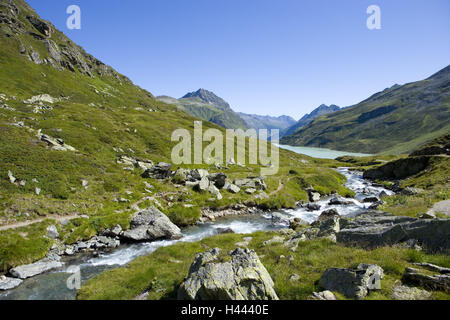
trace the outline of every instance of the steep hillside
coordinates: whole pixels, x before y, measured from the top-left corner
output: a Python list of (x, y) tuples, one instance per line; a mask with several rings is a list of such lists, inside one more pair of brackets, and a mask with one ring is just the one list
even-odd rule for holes
[(406, 153), (435, 138), (450, 131), (450, 66), (447, 67), (425, 80), (409, 83), (401, 86), (396, 85), (376, 94), (356, 105), (334, 113), (318, 118), (292, 135), (284, 137), (281, 143), (300, 146), (324, 147), (339, 150), (370, 153)]
[(295, 124), (297, 122), (293, 118), (285, 115), (277, 117), (256, 115), (252, 114), (238, 113), (239, 116), (244, 120), (248, 127), (256, 130), (261, 129), (280, 129), (280, 137), (282, 136), (285, 130)]
[(303, 116), (299, 121), (288, 128), (287, 128), (283, 134), (285, 136), (291, 135), (293, 134), (301, 128), (308, 124), (318, 117), (327, 114), (335, 112), (341, 109), (340, 108), (339, 106), (333, 105), (328, 106), (324, 104), (322, 104), (317, 108), (310, 113)]
[(247, 127), (246, 123), (234, 112), (226, 101), (207, 90), (203, 89), (199, 89), (198, 91), (189, 93), (179, 99), (166, 96), (159, 96), (157, 99), (164, 102), (175, 105), (181, 110), (191, 115), (217, 124), (224, 128), (233, 129), (246, 129)]

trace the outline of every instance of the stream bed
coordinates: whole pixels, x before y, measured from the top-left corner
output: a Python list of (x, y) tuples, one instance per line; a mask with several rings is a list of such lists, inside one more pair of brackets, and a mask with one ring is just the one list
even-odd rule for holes
[[(272, 213), (263, 212), (259, 214), (239, 216), (229, 216), (216, 221), (197, 225), (183, 229), (183, 238), (176, 240), (166, 240), (135, 244), (123, 244), (118, 248), (108, 252), (102, 253), (95, 257), (90, 254), (80, 254), (70, 257), (63, 257), (64, 267), (56, 270), (27, 279), (18, 288), (0, 293), (0, 300), (70, 300), (76, 298), (77, 289), (71, 289), (67, 282), (71, 283), (75, 275), (83, 282), (107, 270), (125, 265), (140, 256), (148, 255), (160, 247), (168, 246), (180, 241), (185, 242), (194, 242), (218, 233), (217, 228), (230, 228), (234, 233), (246, 234), (258, 231), (269, 231), (289, 227), (285, 224), (272, 222)], [(390, 195), (394, 193), (392, 191), (372, 185), (369, 181), (364, 180), (361, 173), (349, 170), (345, 168), (339, 168), (338, 171), (345, 175), (348, 180), (346, 186), (357, 194), (354, 199), (349, 199), (353, 204), (341, 205), (329, 205), (330, 197), (325, 197), (316, 203), (322, 207), (315, 211), (309, 211), (305, 208), (277, 211), (288, 218), (297, 217), (308, 222), (314, 222), (323, 211), (333, 208), (337, 209), (341, 216), (354, 216), (366, 210), (372, 204), (363, 202), (364, 198), (378, 195), (383, 191)]]

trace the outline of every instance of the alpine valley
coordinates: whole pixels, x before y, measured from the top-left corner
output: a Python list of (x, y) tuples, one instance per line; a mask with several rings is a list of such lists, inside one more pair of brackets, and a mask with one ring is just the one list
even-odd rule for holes
[[(131, 79), (87, 53), (49, 22), (43, 19), (23, 0), (0, 0), (0, 300), (56, 299), (103, 300), (342, 300), (350, 299), (364, 300), (450, 300), (449, 280), (450, 260), (450, 147), (449, 66), (425, 80), (387, 89), (354, 106), (344, 108), (323, 105), (297, 122), (289, 116), (264, 116), (235, 112), (227, 102), (209, 90), (201, 89), (177, 99), (166, 96), (156, 96), (133, 83)], [(172, 162), (173, 132), (179, 128), (194, 133), (194, 121), (203, 120), (203, 130), (213, 129), (225, 135), (227, 129), (278, 129), (285, 135), (281, 143), (299, 147), (297, 153), (280, 147), (278, 172), (262, 177), (261, 170), (271, 164), (250, 164), (235, 157), (204, 164), (176, 164)], [(311, 146), (345, 151), (345, 156), (314, 158)], [(212, 316), (216, 310), (192, 304), (184, 312)], [(363, 157), (355, 156), (354, 152), (368, 154)]]

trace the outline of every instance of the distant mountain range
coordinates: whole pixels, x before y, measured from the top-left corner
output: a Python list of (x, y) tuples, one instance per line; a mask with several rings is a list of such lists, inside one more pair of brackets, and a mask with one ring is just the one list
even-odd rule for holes
[(382, 91), (355, 105), (317, 118), (291, 135), (283, 137), (280, 143), (299, 146), (324, 147), (339, 150), (368, 153), (407, 153), (429, 141), (450, 131), (450, 66), (448, 66), (427, 79), (402, 85), (395, 85)]
[(284, 134), (285, 130), (292, 126), (292, 125), (296, 124), (296, 120), (289, 116), (284, 115), (277, 117), (271, 116), (267, 116), (269, 115), (264, 116), (252, 114), (238, 113), (239, 116), (245, 121), (249, 128), (256, 129), (256, 130), (263, 129), (269, 129), (267, 130), (276, 129), (280, 129), (280, 138)]
[(157, 99), (166, 103), (175, 105), (180, 109), (191, 115), (217, 124), (225, 128), (234, 129), (246, 129), (250, 128), (255, 129), (279, 129), (280, 133), (296, 123), (294, 119), (285, 115), (277, 117), (256, 115), (241, 113), (236, 113), (225, 100), (219, 97), (212, 92), (204, 89), (201, 89), (187, 94), (179, 99), (174, 98), (167, 96), (159, 96)]
[(310, 113), (305, 115), (297, 122), (293, 125), (288, 128), (283, 132), (283, 136), (294, 134), (296, 131), (308, 124), (316, 118), (325, 114), (327, 114), (335, 112), (341, 109), (339, 106), (333, 105), (328, 106), (324, 104), (320, 105), (320, 106)]
[(174, 98), (167, 96), (159, 96), (157, 99), (166, 103), (176, 105), (181, 110), (191, 115), (217, 124), (225, 128), (236, 129), (247, 129), (248, 127), (246, 123), (233, 111), (227, 102), (210, 91), (203, 89), (199, 89), (198, 91), (189, 93), (179, 99)]

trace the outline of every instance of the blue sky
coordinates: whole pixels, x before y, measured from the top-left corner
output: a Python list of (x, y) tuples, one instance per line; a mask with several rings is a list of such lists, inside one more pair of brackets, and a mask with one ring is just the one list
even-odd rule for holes
[[(188, 92), (203, 88), (211, 90), (229, 102), (236, 111), (251, 113), (276, 115), (287, 114), (297, 119), (323, 103), (344, 106), (352, 105), (389, 86), (423, 79), (450, 64), (450, 0), (370, 0), (309, 0), (61, 0), (26, 0), (36, 11), (90, 53), (129, 77), (135, 83), (156, 95), (168, 95), (179, 98)], [(82, 30), (68, 30), (66, 8), (73, 4), (79, 5), (82, 13)], [(366, 26), (367, 6), (377, 4), (381, 9), (381, 30), (369, 30)]]

